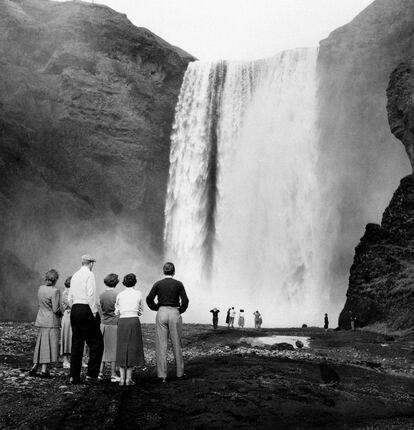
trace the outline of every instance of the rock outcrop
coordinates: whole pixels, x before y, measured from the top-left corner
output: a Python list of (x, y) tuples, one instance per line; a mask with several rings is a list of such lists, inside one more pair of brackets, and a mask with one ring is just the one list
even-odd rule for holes
[[(332, 262), (326, 267), (329, 274), (326, 285), (331, 287), (330, 294), (334, 301), (342, 306), (355, 246), (362, 235), (367, 222), (379, 223), (384, 209), (388, 204), (402, 177), (409, 174), (411, 170), (402, 146), (392, 135), (387, 124), (387, 118), (385, 90), (391, 73), (414, 49), (414, 2), (410, 0), (376, 0), (349, 23), (331, 33), (327, 39), (321, 41), (318, 60), (320, 85), (319, 100), (320, 149), (319, 168), (323, 196), (330, 219), (335, 221), (326, 224), (326, 229), (334, 240), (334, 246), (327, 251), (332, 257)], [(322, 184), (327, 184), (325, 191)]]
[[(357, 324), (361, 326), (378, 322), (382, 322), (395, 329), (414, 328), (414, 173), (404, 178), (383, 215), (381, 225), (368, 223), (365, 233), (355, 251), (354, 261), (350, 271), (349, 287), (345, 306), (339, 318), (339, 325), (344, 328), (349, 328), (349, 310), (357, 315)], [(401, 64), (392, 72), (387, 90), (388, 103), (387, 108), (390, 127), (395, 136), (402, 141), (413, 166), (414, 130), (414, 70), (411, 62)]]
[[(170, 45), (146, 29), (135, 27), (126, 17), (105, 6), (82, 2), (53, 2), (46, 0), (0, 0), (0, 167), (1, 255), (13, 255), (22, 267), (43, 271), (52, 265), (63, 271), (63, 277), (72, 273), (79, 263), (79, 256), (84, 252), (96, 253), (102, 264), (97, 268), (99, 276), (114, 270), (144, 270), (162, 251), (163, 211), (168, 174), (170, 135), (175, 107), (184, 72), (192, 56)], [(8, 318), (7, 307), (0, 306), (1, 319)], [(10, 257), (0, 263), (7, 267)], [(28, 300), (36, 293), (29, 291)], [(26, 288), (16, 284), (15, 289)], [(14, 283), (10, 274), (8, 282)]]

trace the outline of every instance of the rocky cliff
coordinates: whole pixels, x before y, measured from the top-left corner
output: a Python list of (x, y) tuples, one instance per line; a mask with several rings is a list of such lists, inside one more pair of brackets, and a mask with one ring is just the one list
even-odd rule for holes
[[(340, 316), (339, 323), (341, 327), (349, 328), (349, 311), (356, 313), (359, 325), (363, 326), (371, 323), (382, 322), (395, 329), (414, 328), (414, 175), (412, 174), (402, 180), (383, 216), (381, 224), (368, 224), (365, 233), (355, 251), (354, 261), (350, 271), (349, 287), (345, 306)], [(411, 62), (401, 64), (392, 72), (387, 90), (388, 102), (387, 106), (389, 123), (392, 132), (403, 144), (413, 166), (414, 124), (414, 69)]]
[(80, 2), (57, 3), (46, 0), (0, 0), (0, 175), (1, 245), (0, 313), (2, 319), (16, 316), (8, 305), (9, 291), (19, 297), (19, 291), (31, 298), (36, 293), (31, 287), (38, 282), (38, 275), (24, 282), (14, 271), (25, 273), (31, 268), (41, 272), (51, 266), (57, 267), (65, 277), (79, 265), (79, 255), (85, 252), (95, 253), (101, 264), (97, 268), (99, 274), (114, 270), (142, 271), (158, 258), (162, 248), (163, 211), (168, 172), (169, 139), (176, 101), (185, 69), (194, 58), (143, 28), (136, 28), (126, 17), (104, 6)]
[(414, 49), (414, 2), (410, 0), (376, 0), (349, 23), (331, 33), (327, 39), (321, 41), (318, 60), (320, 81), (319, 100), (320, 134), (320, 182), (327, 185), (326, 190), (322, 188), (323, 198), (326, 203), (326, 210), (334, 221), (326, 224), (326, 230), (334, 239), (334, 246), (329, 251), (334, 261), (327, 266), (327, 286), (331, 287), (331, 298), (342, 307), (355, 247), (363, 233), (364, 227), (368, 222), (379, 223), (383, 212), (402, 177), (410, 173), (411, 169), (403, 147), (391, 133), (387, 123), (386, 97), (385, 93), (390, 74)]

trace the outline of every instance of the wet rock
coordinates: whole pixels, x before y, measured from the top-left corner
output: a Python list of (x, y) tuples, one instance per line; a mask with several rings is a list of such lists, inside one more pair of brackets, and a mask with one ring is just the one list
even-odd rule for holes
[(304, 347), (304, 345), (302, 341), (298, 340), (295, 342), (295, 345), (298, 346), (296, 347), (300, 349)]
[(271, 346), (271, 350), (282, 351), (292, 351), (294, 350), (294, 346), (288, 343), (284, 342), (280, 343), (278, 343)]

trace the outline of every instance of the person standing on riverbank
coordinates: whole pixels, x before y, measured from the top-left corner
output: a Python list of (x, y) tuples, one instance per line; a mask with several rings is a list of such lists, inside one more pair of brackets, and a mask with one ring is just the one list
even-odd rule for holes
[[(157, 311), (156, 320), (156, 347), (157, 375), (164, 384), (167, 380), (167, 360), (168, 338), (169, 336), (172, 343), (176, 364), (176, 375), (178, 379), (184, 378), (184, 363), (182, 353), (181, 339), (182, 335), (182, 319), (181, 314), (187, 310), (189, 302), (184, 286), (180, 281), (173, 279), (175, 272), (174, 264), (170, 262), (166, 262), (163, 267), (163, 271), (165, 278), (155, 283), (152, 288), (146, 299), (148, 307), (152, 310)], [(154, 301), (157, 296), (157, 303)]]
[(257, 310), (253, 313), (254, 317), (255, 329), (261, 329), (262, 319), (260, 312)]
[(324, 320), (324, 324), (325, 334), (328, 330), (329, 324), (328, 315), (329, 314), (325, 313)]
[(229, 328), (234, 328), (234, 322), (236, 314), (236, 310), (235, 312), (234, 307), (232, 307), (230, 311), (229, 320)]
[[(55, 286), (59, 276), (58, 271), (51, 269), (45, 273), (45, 285), (39, 286), (38, 297), (38, 311), (35, 323), (35, 326), (38, 327), (38, 333), (33, 360), (33, 366), (28, 374), (31, 376), (39, 376), (43, 378), (50, 378), (51, 376), (47, 370), (47, 365), (58, 361), (59, 349), (59, 334), (61, 322), (60, 299), (60, 292)], [(40, 363), (41, 367), (41, 373), (37, 374), (37, 368)]]
[(89, 357), (86, 382), (93, 382), (97, 381), (103, 352), (103, 339), (100, 327), (100, 318), (97, 305), (95, 277), (92, 270), (96, 261), (91, 255), (87, 254), (81, 257), (81, 268), (72, 276), (68, 299), (71, 310), (72, 342), (70, 378), (70, 383), (75, 384), (80, 383), (80, 377), (85, 341), (89, 348)]
[(218, 323), (218, 315), (220, 311), (216, 308), (213, 308), (213, 309), (209, 311), (214, 315), (212, 315), (213, 321), (212, 319), (213, 324), (213, 328), (216, 329), (217, 329)]

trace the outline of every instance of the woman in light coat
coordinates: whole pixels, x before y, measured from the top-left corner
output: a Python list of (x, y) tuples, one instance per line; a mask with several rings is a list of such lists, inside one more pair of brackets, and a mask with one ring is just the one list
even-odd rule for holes
[[(39, 329), (34, 353), (33, 366), (30, 372), (30, 376), (39, 376), (45, 378), (50, 378), (51, 376), (47, 369), (48, 364), (53, 363), (58, 361), (59, 351), (59, 336), (61, 320), (60, 301), (60, 292), (55, 286), (59, 276), (58, 272), (54, 269), (49, 269), (45, 275), (45, 285), (39, 286), (38, 297), (38, 310), (35, 325)], [(41, 373), (37, 374), (37, 370), (39, 363), (41, 366)]]

